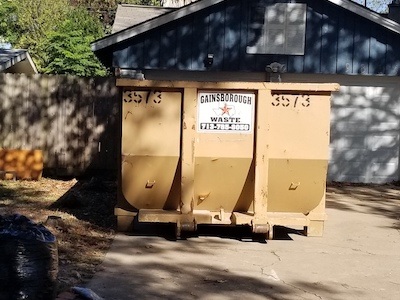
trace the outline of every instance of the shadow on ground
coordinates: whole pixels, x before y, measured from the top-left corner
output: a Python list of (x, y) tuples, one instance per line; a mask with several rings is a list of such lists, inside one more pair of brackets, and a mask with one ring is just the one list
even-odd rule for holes
[(41, 203), (37, 201), (32, 201), (32, 199), (36, 198), (42, 198), (46, 196), (46, 192), (27, 187), (20, 187), (17, 189), (10, 188), (11, 185), (0, 182), (0, 209), (4, 209), (6, 214), (10, 212), (6, 209), (11, 206), (15, 207), (22, 206), (33, 206), (43, 208), (47, 205), (46, 201)]
[(115, 229), (116, 225), (116, 222), (114, 214), (114, 208), (116, 204), (116, 181), (108, 178), (100, 177), (93, 177), (90, 179), (79, 179), (74, 186), (63, 195), (55, 202), (48, 207), (53, 210), (57, 210), (68, 213), (79, 219), (100, 227), (108, 229)]
[[(304, 294), (314, 295), (315, 299), (322, 299), (317, 295), (321, 293), (330, 295), (329, 299), (335, 300), (344, 299), (337, 290), (319, 285), (318, 287), (306, 282), (299, 281), (290, 283), (290, 284), (279, 282), (274, 283), (274, 279), (266, 280), (254, 277), (236, 274), (228, 269), (222, 269), (194, 262), (194, 263), (181, 264), (174, 266), (170, 264), (156, 263), (148, 263), (136, 264), (132, 267), (141, 271), (135, 276), (128, 276), (106, 290), (100, 291), (101, 296), (110, 299), (148, 299), (244, 299), (314, 299), (312, 298), (304, 298)], [(124, 290), (125, 298), (118, 298), (118, 290)], [(268, 278), (269, 274), (265, 274), (265, 278)]]
[(395, 221), (394, 226), (395, 229), (400, 229), (400, 185), (396, 184), (377, 185), (369, 184), (330, 183), (327, 188), (327, 198), (326, 207), (336, 209), (347, 211), (352, 211), (383, 216), (391, 219)]
[[(274, 269), (278, 270), (281, 259), (275, 252), (274, 247), (242, 243), (228, 239), (218, 237), (195, 239), (188, 239), (172, 243), (154, 236), (139, 238), (128, 236), (119, 235), (114, 246), (110, 251), (104, 267), (106, 271), (99, 274), (89, 287), (107, 299), (205, 299), (328, 299), (337, 300), (346, 298), (350, 300), (352, 296), (362, 297), (362, 291), (357, 291), (357, 295), (352, 295), (356, 292), (350, 289), (343, 295), (343, 288), (332, 284), (322, 284), (318, 282), (308, 282), (300, 277), (298, 280), (286, 282), (275, 273)], [(292, 270), (300, 275), (307, 274), (308, 270), (298, 270), (294, 265)], [(257, 259), (261, 254), (263, 259)]]
[[(246, 242), (250, 242), (267, 243), (266, 235), (262, 234), (254, 234), (250, 226), (208, 225), (203, 224), (197, 226), (197, 230), (194, 232), (182, 232), (181, 237), (177, 239), (176, 234), (176, 224), (156, 223), (139, 223), (135, 218), (134, 230), (125, 234), (132, 236), (148, 236), (161, 237), (169, 241), (186, 240), (201, 237), (217, 237), (223, 239), (228, 239)], [(290, 235), (304, 235), (304, 231), (282, 226), (274, 226), (274, 240), (293, 240)]]

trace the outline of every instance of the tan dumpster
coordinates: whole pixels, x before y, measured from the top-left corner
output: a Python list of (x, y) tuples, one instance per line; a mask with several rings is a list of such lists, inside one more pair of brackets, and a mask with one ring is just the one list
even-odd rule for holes
[(217, 83), (154, 81), (141, 81), (126, 79), (118, 79), (116, 84), (122, 88), (122, 152), (118, 202), (115, 211), (120, 231), (131, 230), (135, 216), (141, 222), (177, 223), (177, 235), (183, 230), (195, 230), (198, 224), (250, 225), (255, 233), (265, 234), (272, 238), (273, 226), (302, 227), (308, 236), (322, 236), (325, 218), (325, 194), (329, 147), (330, 93), (339, 89), (338, 84), (302, 84), (280, 83), (221, 82)]

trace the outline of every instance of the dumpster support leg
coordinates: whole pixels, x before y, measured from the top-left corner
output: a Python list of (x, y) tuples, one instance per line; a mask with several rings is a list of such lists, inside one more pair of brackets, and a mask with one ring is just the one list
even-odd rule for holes
[(316, 237), (321, 236), (323, 235), (324, 227), (324, 222), (323, 220), (319, 220), (317, 221), (310, 221), (308, 225), (304, 227), (304, 232), (306, 236), (312, 236)]

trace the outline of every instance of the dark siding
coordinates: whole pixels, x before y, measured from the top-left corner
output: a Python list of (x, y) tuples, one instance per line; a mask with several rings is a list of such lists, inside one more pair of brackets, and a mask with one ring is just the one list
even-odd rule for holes
[[(332, 74), (336, 72), (337, 68), (337, 59), (338, 37), (338, 20), (340, 17), (340, 12), (337, 6), (331, 4), (327, 2), (320, 1), (323, 6), (322, 14), (321, 43), (321, 73), (325, 73)], [(327, 12), (330, 12), (328, 17)]]
[(387, 31), (380, 26), (376, 24), (372, 24), (371, 29), (370, 47), (369, 60), (369, 74), (386, 74), (386, 62), (387, 40)]
[(119, 45), (114, 50), (114, 65), (126, 68), (161, 69), (171, 69), (201, 71), (207, 70), (203, 62), (208, 54), (214, 54), (214, 62), (209, 71), (264, 71), (266, 66), (273, 62), (278, 62), (286, 65), (287, 72), (296, 73), (353, 74), (377, 74), (398, 75), (400, 71), (400, 51), (400, 35), (331, 3), (319, 0), (307, 0), (299, 1), (307, 4), (306, 42), (304, 55), (281, 55), (247, 54), (246, 48), (257, 40), (262, 32), (264, 13), (264, 7), (272, 3), (289, 1), (255, 0), (233, 0), (223, 2), (151, 31)]
[(354, 16), (355, 20), (354, 41), (353, 64), (353, 73), (357, 74), (361, 74), (365, 75), (368, 74), (369, 56), (369, 49), (370, 41), (369, 43), (370, 30), (370, 26), (371, 22), (363, 22), (362, 18), (358, 16)]
[(139, 43), (132, 44), (130, 47), (124, 48), (119, 49), (115, 51), (116, 55), (113, 55), (116, 59), (113, 64), (116, 65), (122, 68), (140, 68), (143, 64), (143, 47), (144, 43), (142, 42), (137, 42)]
[(189, 25), (183, 26), (179, 26), (177, 29), (177, 42), (176, 46), (177, 66), (176, 66), (178, 70), (190, 70), (191, 68), (191, 48), (187, 45), (191, 45), (192, 39), (192, 27), (190, 22)]
[(208, 49), (203, 58), (209, 53), (214, 55), (214, 60), (213, 64), (210, 68), (210, 70), (219, 70), (224, 68), (224, 64), (225, 28), (225, 14), (223, 10), (214, 12), (209, 15), (208, 43), (207, 47), (204, 49)]
[(239, 70), (240, 58), (241, 32), (241, 10), (240, 12), (241, 5), (241, 1), (236, 0), (226, 2), (225, 16), (224, 39), (224, 70), (229, 71), (234, 71)]
[(144, 43), (144, 56), (145, 54), (144, 63), (144, 68), (154, 69), (159, 68), (160, 44), (160, 35), (159, 31), (153, 31), (145, 38)]
[(177, 43), (176, 38), (177, 30), (173, 28), (169, 27), (164, 30), (161, 31), (160, 38), (160, 59), (159, 63), (160, 65), (160, 69), (170, 69), (176, 67), (177, 60), (176, 57), (176, 53)]
[(400, 75), (400, 40), (397, 34), (392, 33), (388, 31), (388, 41), (386, 57), (386, 74), (389, 75)]
[(321, 59), (321, 30), (323, 18), (322, 11), (321, 0), (311, 0), (307, 2), (309, 5), (307, 9), (306, 37), (305, 51), (304, 60), (304, 73), (312, 73), (316, 72), (319, 73), (321, 69), (320, 67)]
[(210, 14), (206, 12), (200, 12), (193, 15), (192, 30), (192, 40), (190, 45), (184, 45), (191, 48), (191, 60), (192, 64), (191, 66), (191, 70), (204, 70), (204, 60), (208, 52), (209, 38), (208, 39), (209, 24)]
[(245, 71), (250, 71), (254, 69), (255, 60), (254, 59), (254, 55), (250, 55), (246, 53), (246, 48), (249, 44), (250, 39), (248, 35), (249, 29), (249, 24), (250, 20), (249, 15), (250, 8), (249, 1), (241, 0), (241, 13), (242, 11), (241, 20), (241, 24), (240, 33), (241, 37), (240, 48), (240, 60), (239, 62), (240, 66), (240, 70)]
[(245, 56), (250, 68), (249, 71), (256, 70), (258, 66), (257, 58), (259, 55), (247, 54), (247, 46), (254, 46), (258, 40), (260, 35), (262, 34), (262, 28), (264, 21), (264, 10), (262, 1), (248, 1), (247, 18), (247, 31), (246, 35), (247, 39), (247, 43), (244, 47)]
[(337, 62), (337, 73), (342, 74), (351, 74), (353, 71), (353, 65), (352, 60), (353, 62), (354, 42), (354, 15), (345, 13), (340, 15), (337, 26), (338, 30), (338, 46), (337, 53), (338, 51)]

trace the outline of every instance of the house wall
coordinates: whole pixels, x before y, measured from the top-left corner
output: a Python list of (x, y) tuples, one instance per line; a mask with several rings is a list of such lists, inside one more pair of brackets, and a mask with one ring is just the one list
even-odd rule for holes
[(19, 149), (43, 149), (45, 170), (61, 175), (81, 175), (85, 172), (92, 170), (116, 170), (120, 142), (119, 129), (119, 111), (118, 92), (113, 78), (82, 78), (67, 76), (57, 76), (37, 75), (29, 76), (18, 74), (0, 74), (0, 148)]
[[(246, 47), (253, 44), (260, 36), (263, 16), (258, 15), (264, 6), (277, 2), (290, 2), (288, 1), (256, 0), (232, 0), (220, 3), (176, 21), (172, 22), (114, 46), (113, 51), (113, 66), (122, 68), (147, 69), (229, 71), (264, 71), (266, 66), (273, 62), (285, 63), (288, 73), (356, 74), (371, 75), (377, 74), (400, 75), (400, 52), (395, 50), (400, 48), (400, 40), (399, 35), (369, 20), (327, 1), (313, 0), (295, 1), (307, 4), (305, 56), (295, 55), (246, 54)], [(209, 53), (214, 55), (213, 65), (209, 68), (205, 67), (204, 60)], [(98, 56), (104, 55), (100, 51)]]
[[(400, 72), (400, 38), (399, 34), (330, 2), (317, 0), (302, 0), (293, 2), (307, 4), (305, 53), (301, 55), (283, 55), (247, 54), (245, 49), (260, 37), (260, 31), (253, 28), (260, 28), (264, 16), (258, 19), (254, 12), (259, 8), (273, 3), (290, 1), (254, 0), (231, 0), (220, 3), (177, 20), (113, 46), (113, 67), (143, 70), (146, 79), (205, 80), (216, 81), (220, 80), (263, 81), (270, 79), (264, 68), (273, 62), (277, 62), (286, 65), (286, 73), (281, 76), (284, 82), (337, 82), (341, 84), (340, 92), (333, 95), (331, 129), (331, 159), (328, 179), (332, 181), (373, 182), (388, 182), (400, 179), (399, 163), (400, 133), (400, 107), (398, 79)], [(204, 63), (207, 54), (214, 54), (213, 65), (207, 68)]]

